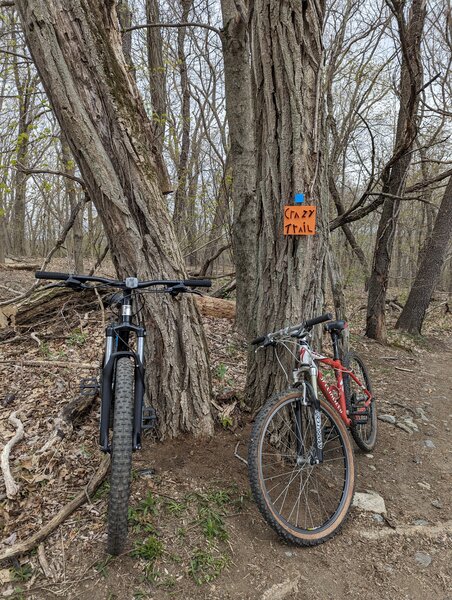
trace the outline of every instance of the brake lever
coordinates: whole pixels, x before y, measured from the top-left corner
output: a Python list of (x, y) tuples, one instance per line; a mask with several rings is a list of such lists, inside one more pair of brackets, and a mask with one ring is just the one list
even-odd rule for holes
[(166, 290), (171, 296), (176, 297), (181, 293), (183, 293), (189, 291), (187, 287), (182, 284), (178, 284), (176, 285), (171, 287)]

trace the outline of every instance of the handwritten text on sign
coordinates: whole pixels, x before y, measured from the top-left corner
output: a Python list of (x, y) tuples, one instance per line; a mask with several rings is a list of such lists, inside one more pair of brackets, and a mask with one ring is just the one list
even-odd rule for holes
[(316, 206), (284, 206), (284, 235), (314, 235), (316, 232)]

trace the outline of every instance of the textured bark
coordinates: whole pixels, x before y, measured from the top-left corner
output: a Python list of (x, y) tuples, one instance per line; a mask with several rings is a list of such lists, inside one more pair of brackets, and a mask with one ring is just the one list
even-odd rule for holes
[[(83, 205), (77, 212), (72, 227), (72, 257), (75, 273), (84, 273), (83, 254), (83, 224), (84, 202)], [(63, 164), (63, 171), (68, 175), (75, 176), (75, 163), (63, 135), (61, 141), (62, 154), (61, 157)], [(67, 200), (72, 214), (78, 204), (77, 194), (74, 180), (66, 177), (64, 180)]]
[[(426, 12), (425, 0), (413, 0), (409, 16), (409, 22), (405, 23), (403, 2), (391, 2), (392, 6), (397, 18), (402, 51), (402, 60), (400, 86), (400, 104), (392, 165), (383, 183), (382, 192), (397, 196), (403, 195), (407, 173), (411, 162), (411, 152), (417, 133), (418, 124), (417, 119), (419, 100), (419, 91), (422, 86), (423, 73), (420, 52), (422, 35)], [(387, 197), (384, 201), (376, 239), (371, 276), (369, 282), (369, 289), (367, 311), (366, 336), (381, 341), (386, 341), (385, 305), (394, 240), (400, 209), (400, 200)]]
[(340, 266), (332, 248), (331, 247), (328, 251), (327, 261), (328, 259), (328, 272), (335, 311), (336, 319), (341, 320), (347, 320), (347, 313), (346, 302), (343, 285), (342, 284), (342, 276)]
[[(163, 40), (160, 29), (156, 27), (147, 28), (147, 41), (148, 65), (153, 116), (152, 120), (156, 145), (158, 150), (162, 152), (165, 134), (165, 126), (167, 117), (166, 74), (166, 68), (164, 64), (163, 53)], [(160, 22), (158, 0), (146, 0), (146, 19), (147, 23), (153, 23)]]
[[(89, 194), (102, 220), (118, 276), (137, 274), (140, 279), (165, 278), (176, 279), (185, 277), (182, 258), (160, 188), (165, 174), (161, 157), (156, 154), (151, 128), (133, 78), (128, 73), (122, 51), (114, 2), (97, 0), (16, 0), (27, 42), (54, 110), (78, 164)], [(210, 408), (210, 382), (206, 344), (198, 312), (190, 296), (174, 301), (166, 297), (150, 294), (145, 296), (144, 317), (148, 326), (147, 349), (147, 399), (152, 401), (160, 416), (161, 436), (173, 436), (182, 431), (190, 431), (196, 434), (211, 434), (213, 429)]]
[(427, 242), (416, 278), (402, 312), (396, 324), (396, 328), (415, 334), (420, 334), (426, 312), (436, 285), (438, 283), (452, 237), (452, 176), (446, 188), (436, 219), (432, 234)]
[[(175, 203), (173, 220), (177, 236), (179, 240), (186, 239), (188, 230), (193, 224), (187, 222), (187, 194), (188, 172), (188, 165), (190, 146), (190, 93), (185, 48), (186, 28), (182, 27), (178, 29), (178, 65), (180, 78), (181, 94), (181, 115), (182, 131), (179, 158), (177, 168), (177, 177), (178, 181), (175, 196)], [(187, 22), (190, 9), (192, 5), (192, 0), (180, 0), (182, 7), (182, 11), (181, 22)]]
[[(253, 317), (251, 325), (252, 333), (261, 334), (321, 313), (323, 307), (322, 280), (328, 230), (327, 221), (327, 191), (322, 153), (324, 125), (321, 104), (322, 30), (324, 10), (323, 2), (286, 0), (255, 0), (251, 24), (253, 45), (252, 49), (256, 126), (257, 184), (257, 213), (258, 233), (256, 271), (257, 283), (255, 297), (250, 313)], [(275, 390), (286, 384), (285, 378), (272, 352), (250, 352), (248, 369), (247, 396), (255, 406), (261, 404)], [(293, 202), (294, 192), (304, 192), (307, 202), (317, 205), (317, 236), (283, 236), (283, 205)], [(285, 370), (293, 368), (289, 355)]]
[(256, 200), (256, 167), (254, 125), (254, 108), (252, 98), (252, 85), (249, 38), (247, 27), (246, 16), (238, 13), (234, 0), (221, 0), (223, 22), (222, 42), (224, 59), (226, 112), (229, 130), (230, 145), (228, 163), (232, 172), (232, 186), (231, 191), (233, 210), (233, 221), (232, 238), (234, 261), (236, 268), (236, 289), (237, 307), (236, 328), (249, 337), (253, 335), (252, 318), (256, 277), (257, 243)]
[[(132, 14), (129, 5), (128, 0), (117, 0), (117, 12), (120, 25), (122, 30), (125, 30), (131, 27), (132, 23)], [(122, 35), (122, 47), (126, 63), (132, 75), (135, 77), (135, 69), (132, 58), (132, 31), (125, 31)]]
[(28, 153), (29, 139), (28, 135), (30, 102), (30, 81), (28, 76), (21, 80), (19, 74), (19, 69), (17, 63), (17, 58), (15, 57), (13, 64), (14, 73), (19, 101), (18, 130), (18, 134), (16, 146), (16, 165), (17, 169), (14, 178), (14, 199), (11, 222), (13, 252), (17, 255), (25, 255), (26, 251), (25, 235), (26, 191), (28, 176), (25, 171), (28, 165)]

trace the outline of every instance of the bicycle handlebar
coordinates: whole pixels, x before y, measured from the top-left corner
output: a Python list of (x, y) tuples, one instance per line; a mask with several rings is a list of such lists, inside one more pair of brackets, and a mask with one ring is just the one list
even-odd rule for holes
[(264, 336), (260, 336), (251, 341), (251, 345), (256, 345), (264, 343), (264, 346), (270, 345), (278, 338), (284, 336), (290, 335), (298, 331), (305, 330), (309, 330), (315, 325), (319, 324), (323, 322), (332, 320), (334, 316), (330, 313), (326, 313), (322, 315), (306, 321), (306, 322), (294, 326), (290, 326), (268, 334)]
[[(102, 277), (55, 272), (37, 271), (34, 276), (38, 279), (50, 279), (50, 280), (79, 282), (81, 284), (88, 282), (94, 282), (124, 289), (128, 287), (125, 281), (110, 279)], [(212, 283), (208, 279), (190, 280), (153, 280), (137, 282), (136, 286), (129, 289), (138, 289), (152, 286), (163, 285), (170, 287), (180, 285), (188, 287), (211, 287)]]

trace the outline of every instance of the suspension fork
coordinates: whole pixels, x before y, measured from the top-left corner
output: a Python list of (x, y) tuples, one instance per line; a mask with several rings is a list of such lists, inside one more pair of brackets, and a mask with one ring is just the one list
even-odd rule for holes
[(306, 395), (312, 395), (311, 401), (314, 408), (315, 440), (316, 438), (315, 453), (315, 457), (313, 457), (313, 464), (321, 464), (323, 461), (323, 432), (320, 405), (320, 401), (318, 397), (317, 378), (318, 370), (316, 366), (310, 366), (310, 377), (311, 381), (310, 384), (306, 384)]

